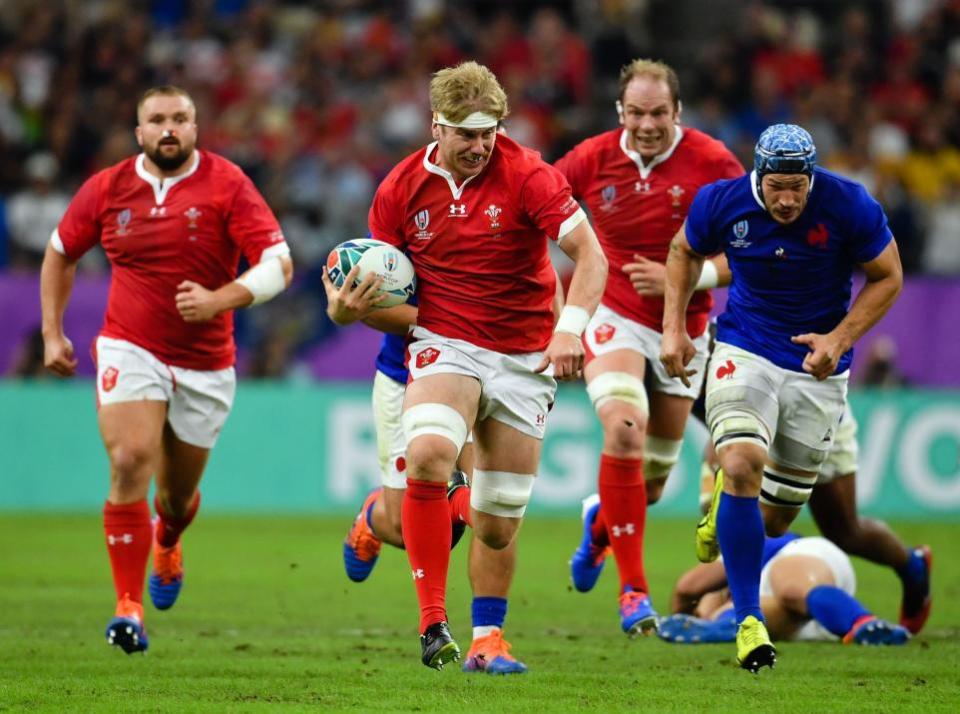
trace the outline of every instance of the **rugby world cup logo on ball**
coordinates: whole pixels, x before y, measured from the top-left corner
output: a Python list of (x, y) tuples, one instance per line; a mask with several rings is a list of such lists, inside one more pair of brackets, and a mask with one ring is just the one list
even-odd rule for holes
[(356, 239), (342, 243), (334, 248), (329, 255), (326, 268), (331, 281), (337, 289), (342, 286), (347, 275), (355, 265), (360, 268), (355, 283), (361, 282), (371, 272), (383, 280), (378, 292), (385, 297), (377, 307), (389, 307), (405, 303), (416, 292), (416, 280), (413, 265), (404, 253), (394, 246), (376, 239)]

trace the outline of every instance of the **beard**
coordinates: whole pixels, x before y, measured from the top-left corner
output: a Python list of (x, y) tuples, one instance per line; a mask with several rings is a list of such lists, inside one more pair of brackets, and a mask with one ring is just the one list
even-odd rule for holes
[(189, 157), (193, 151), (193, 147), (185, 147), (177, 142), (178, 151), (172, 154), (162, 152), (163, 146), (173, 145), (171, 141), (165, 144), (160, 142), (152, 150), (145, 147), (145, 152), (154, 164), (163, 171), (172, 171), (180, 168)]

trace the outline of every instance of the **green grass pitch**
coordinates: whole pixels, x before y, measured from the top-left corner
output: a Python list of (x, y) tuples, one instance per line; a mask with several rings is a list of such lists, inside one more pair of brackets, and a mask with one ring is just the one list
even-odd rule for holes
[[(310, 711), (682, 711), (960, 711), (960, 595), (959, 524), (930, 522), (895, 524), (909, 543), (929, 542), (934, 548), (935, 611), (924, 633), (902, 648), (865, 648), (826, 644), (781, 644), (777, 669), (754, 676), (735, 667), (733, 645), (674, 646), (653, 638), (629, 640), (618, 631), (615, 569), (605, 572), (595, 592), (583, 596), (569, 588), (566, 562), (579, 537), (578, 521), (531, 517), (521, 533), (519, 567), (505, 631), (517, 655), (531, 667), (528, 675), (507, 677), (463, 673), (453, 665), (438, 673), (420, 665), (415, 599), (404, 553), (387, 548), (366, 584), (350, 584), (343, 572), (340, 544), (350, 518), (201, 516), (185, 537), (186, 582), (179, 603), (168, 612), (145, 609), (151, 646), (147, 656), (128, 656), (105, 645), (102, 632), (112, 612), (113, 597), (99, 516), (3, 515), (0, 519), (0, 711), (251, 711), (265, 708)], [(692, 562), (692, 522), (659, 520), (651, 513), (646, 547), (654, 604), (663, 610), (674, 578)], [(895, 619), (900, 585), (891, 572), (855, 560), (861, 599), (879, 615)], [(448, 602), (452, 631), (465, 651), (470, 641), (469, 602), (464, 541), (453, 555)]]

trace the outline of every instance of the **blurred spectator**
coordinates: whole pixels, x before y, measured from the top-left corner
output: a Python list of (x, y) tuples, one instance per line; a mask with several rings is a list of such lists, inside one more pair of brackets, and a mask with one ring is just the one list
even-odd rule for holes
[(906, 379), (900, 372), (896, 365), (897, 351), (895, 342), (889, 337), (884, 334), (872, 340), (866, 351), (865, 363), (862, 368), (860, 382), (862, 386), (888, 388), (904, 386), (908, 383)]
[(57, 226), (69, 203), (70, 196), (54, 184), (59, 170), (57, 159), (49, 151), (31, 155), (24, 164), (24, 173), (29, 182), (27, 187), (11, 196), (7, 204), (6, 214), (9, 237), (9, 262), (12, 267), (38, 269), (52, 233)]

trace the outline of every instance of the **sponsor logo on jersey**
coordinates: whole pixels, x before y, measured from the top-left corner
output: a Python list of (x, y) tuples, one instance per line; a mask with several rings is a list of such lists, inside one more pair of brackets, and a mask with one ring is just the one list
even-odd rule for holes
[(608, 211), (612, 209), (616, 198), (617, 191), (615, 185), (607, 185), (601, 191), (601, 196), (602, 202), (601, 208)]
[(166, 216), (166, 206), (155, 206), (150, 210), (149, 214), (151, 218), (161, 218)]
[(467, 205), (464, 203), (451, 203), (449, 207), (449, 216), (457, 218), (463, 218), (467, 217)]
[(638, 193), (647, 193), (651, 191), (652, 185), (650, 181), (637, 181), (634, 187), (634, 191)]
[(119, 372), (117, 368), (110, 366), (103, 373), (101, 381), (102, 388), (104, 392), (109, 392), (115, 388), (118, 380)]
[(598, 344), (603, 344), (609, 341), (614, 337), (616, 330), (614, 326), (608, 323), (603, 323), (594, 330), (594, 335), (595, 339)]
[(500, 227), (499, 218), (502, 212), (502, 209), (494, 204), (491, 204), (484, 212), (488, 217), (490, 221), (490, 226), (491, 230), (499, 229)]
[(130, 232), (128, 228), (132, 218), (132, 214), (131, 209), (125, 208), (118, 213), (116, 221), (118, 226), (117, 231), (117, 235), (126, 235)]
[(749, 232), (749, 224), (747, 220), (742, 220), (735, 223), (732, 228), (735, 238), (730, 244), (733, 248), (742, 248), (750, 246), (752, 242), (744, 240)]
[(783, 260), (787, 260), (787, 255), (785, 249), (780, 245), (775, 251), (775, 255), (778, 259)]
[(416, 359), (416, 365), (418, 369), (422, 369), (436, 362), (440, 354), (440, 351), (432, 347), (428, 347), (417, 354)]
[(823, 250), (828, 249), (829, 234), (823, 223), (818, 223), (816, 228), (811, 228), (807, 233), (806, 239), (808, 244), (813, 247)]
[(725, 364), (721, 365), (716, 372), (716, 379), (723, 379), (726, 377), (732, 376), (736, 370), (736, 365), (732, 361), (728, 359)]
[(198, 227), (197, 222), (198, 218), (203, 214), (195, 207), (192, 206), (182, 214), (188, 218), (188, 228), (195, 229)]

